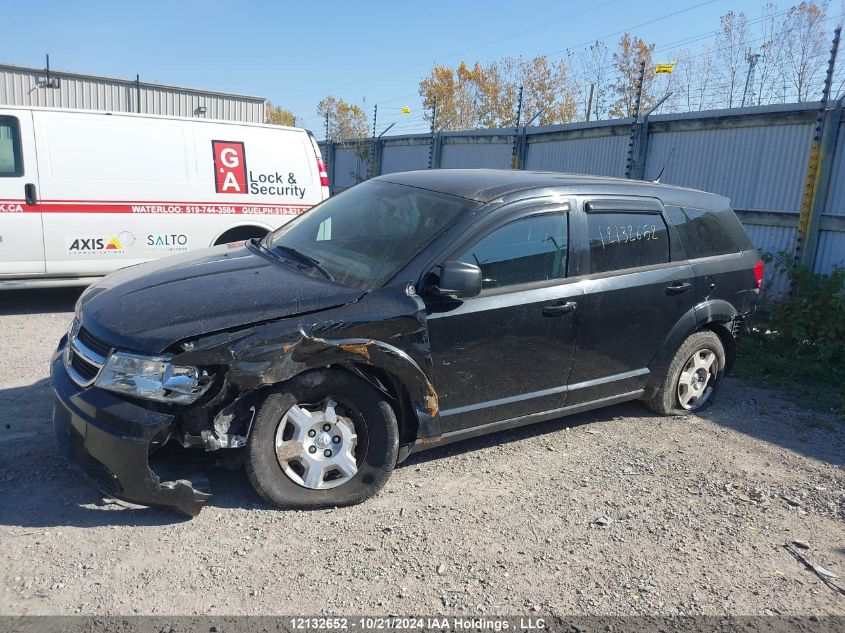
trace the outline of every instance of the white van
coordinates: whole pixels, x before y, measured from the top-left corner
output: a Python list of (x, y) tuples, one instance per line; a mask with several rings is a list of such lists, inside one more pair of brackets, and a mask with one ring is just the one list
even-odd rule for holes
[(328, 197), (329, 193), (327, 174), (315, 138), (306, 130), (278, 126), (120, 113), (0, 106), (0, 287), (82, 285), (119, 268), (175, 253), (264, 235)]

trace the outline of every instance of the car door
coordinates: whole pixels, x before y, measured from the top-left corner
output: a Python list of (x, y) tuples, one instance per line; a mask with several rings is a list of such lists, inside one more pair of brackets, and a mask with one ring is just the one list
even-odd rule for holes
[(583, 284), (584, 295), (579, 305), (578, 342), (568, 386), (567, 406), (627, 395), (631, 396), (644, 387), (649, 373), (648, 365), (660, 349), (672, 328), (694, 304), (694, 273), (686, 257), (674, 262), (672, 250), (678, 248), (675, 234), (669, 230), (661, 202), (653, 198), (594, 197), (581, 200), (577, 223), (588, 245), (588, 254)]
[(42, 217), (38, 203), (38, 168), (36, 159), (31, 111), (0, 110), (0, 278), (41, 274), (45, 272), (44, 246), (42, 228)]
[(574, 351), (573, 324), (582, 288), (574, 278), (578, 264), (569, 254), (568, 206), (558, 203), (554, 205), (519, 205), (498, 215), (498, 219), (474, 231), (440, 261), (459, 260), (480, 266), (483, 275), (482, 290), (478, 296), (461, 301), (446, 301), (427, 298), (429, 336), (433, 361), (433, 382), (440, 396), (441, 421), (444, 433), (564, 407), (567, 380)]

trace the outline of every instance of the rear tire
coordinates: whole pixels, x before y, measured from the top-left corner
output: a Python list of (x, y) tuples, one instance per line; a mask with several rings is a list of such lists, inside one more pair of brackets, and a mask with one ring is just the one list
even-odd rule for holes
[(670, 363), (662, 382), (655, 396), (643, 402), (649, 409), (661, 415), (685, 415), (699, 410), (713, 401), (724, 375), (726, 364), (725, 350), (721, 340), (716, 334), (708, 330), (702, 330), (692, 334), (684, 340)]
[(344, 370), (324, 369), (302, 374), (270, 393), (258, 410), (248, 442), (245, 469), (250, 482), (261, 497), (274, 506), (287, 509), (315, 509), (358, 504), (376, 494), (387, 481), (396, 463), (399, 444), (397, 421), (393, 410), (381, 393), (364, 381)]

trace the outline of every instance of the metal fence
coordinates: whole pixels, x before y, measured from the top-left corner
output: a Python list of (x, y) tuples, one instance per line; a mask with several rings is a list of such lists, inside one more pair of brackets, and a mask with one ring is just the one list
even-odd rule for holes
[[(779, 105), (705, 112), (651, 116), (642, 130), (642, 142), (634, 147), (634, 173), (638, 168), (643, 179), (655, 179), (665, 164), (661, 182), (714, 192), (728, 196), (756, 246), (764, 253), (792, 252), (795, 248), (799, 216), (819, 103)], [(526, 169), (625, 177), (634, 126), (632, 118), (610, 121), (534, 127), (526, 129), (479, 130), (370, 139), (341, 143), (320, 143), (328, 164), (332, 191), (342, 190), (373, 175), (428, 168), (485, 168), (511, 169), (513, 159)], [(839, 109), (838, 141), (821, 156), (832, 170), (829, 191), (819, 190), (823, 209), (812, 264), (816, 273), (829, 273), (835, 265), (845, 264), (845, 125)], [(784, 281), (772, 279), (776, 290)]]
[(265, 119), (265, 98), (171, 86), (132, 80), (109, 78), (63, 72), (32, 68), (0, 64), (0, 104), (7, 105), (85, 109), (205, 118), (257, 123), (263, 123)]

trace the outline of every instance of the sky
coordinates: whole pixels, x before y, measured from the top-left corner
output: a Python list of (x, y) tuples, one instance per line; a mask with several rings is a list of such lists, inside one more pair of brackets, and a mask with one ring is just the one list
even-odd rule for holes
[[(371, 117), (374, 104), (379, 104), (378, 131), (395, 121), (393, 132), (425, 131), (417, 85), (436, 63), (456, 65), (461, 60), (486, 62), (507, 56), (562, 55), (567, 48), (579, 50), (600, 38), (613, 50), (623, 30), (657, 44), (656, 62), (671, 61), (677, 41), (715, 32), (721, 15), (730, 10), (747, 12), (750, 19), (761, 17), (766, 0), (609, 0), (579, 1), (524, 0), (520, 2), (457, 0), (338, 2), (172, 1), (52, 2), (0, 0), (0, 12), (6, 25), (0, 44), (0, 63), (41, 67), (48, 52), (52, 69), (131, 79), (137, 74), (145, 81), (264, 97), (296, 114), (298, 124), (312, 129), (322, 139), (323, 121), (315, 114), (318, 101), (329, 94), (364, 105)], [(713, 37), (687, 45), (694, 51), (714, 41)], [(831, 3), (831, 14), (837, 12), (839, 0)], [(412, 110), (407, 116), (400, 113), (404, 105)], [(781, 10), (795, 2), (780, 2)]]

